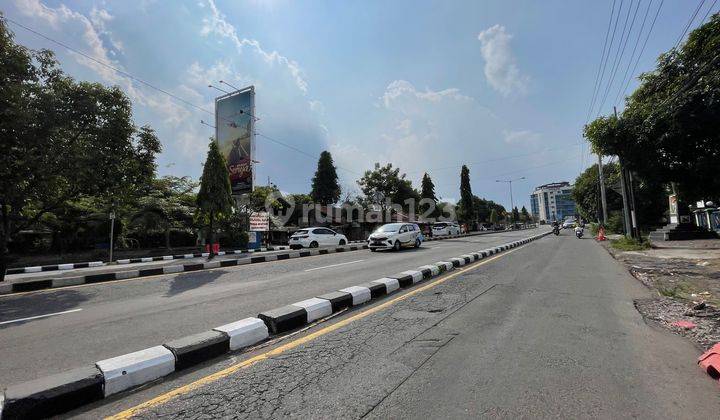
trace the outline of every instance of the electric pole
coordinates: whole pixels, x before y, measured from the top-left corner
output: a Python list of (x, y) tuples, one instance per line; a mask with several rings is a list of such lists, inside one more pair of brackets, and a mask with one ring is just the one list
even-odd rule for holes
[(602, 216), (601, 225), (605, 226), (607, 222), (607, 209), (606, 194), (604, 178), (602, 157), (600, 153), (597, 153), (598, 159), (598, 165), (599, 179), (601, 199)]
[[(626, 176), (622, 158), (618, 155), (618, 162), (620, 171), (621, 181), (621, 186), (623, 205), (623, 210), (625, 231), (625, 235), (631, 237), (633, 232), (630, 217), (629, 201), (628, 196)], [(617, 112), (616, 107), (612, 107), (614, 108), (614, 114), (617, 120)]]

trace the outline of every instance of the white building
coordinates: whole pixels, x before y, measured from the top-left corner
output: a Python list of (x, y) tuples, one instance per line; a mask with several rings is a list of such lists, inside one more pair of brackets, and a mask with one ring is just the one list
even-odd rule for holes
[(536, 220), (549, 222), (555, 220), (562, 221), (569, 217), (575, 217), (576, 213), (575, 203), (572, 197), (572, 185), (568, 182), (557, 182), (538, 186), (531, 195), (531, 213)]

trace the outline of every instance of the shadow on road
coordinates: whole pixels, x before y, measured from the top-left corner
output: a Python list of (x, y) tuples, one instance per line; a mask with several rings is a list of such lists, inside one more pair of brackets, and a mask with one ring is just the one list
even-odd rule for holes
[[(0, 322), (17, 319), (30, 317), (69, 310), (77, 307), (82, 303), (88, 300), (92, 295), (77, 290), (69, 289), (67, 290), (59, 290), (48, 293), (33, 293), (28, 295), (13, 297), (8, 297), (0, 299)], [(16, 322), (9, 324), (0, 325), (0, 329), (18, 325), (34, 321), (29, 319), (28, 321)]]
[(168, 290), (163, 297), (171, 297), (182, 293), (191, 290), (198, 288), (213, 282), (227, 272), (220, 270), (213, 270), (211, 271), (201, 271), (179, 275), (174, 278)]

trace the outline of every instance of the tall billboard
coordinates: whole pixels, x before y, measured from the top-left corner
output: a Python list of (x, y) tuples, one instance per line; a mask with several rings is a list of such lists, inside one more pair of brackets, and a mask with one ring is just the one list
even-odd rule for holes
[(252, 191), (254, 182), (253, 159), (255, 150), (254, 133), (254, 86), (250, 87), (216, 98), (215, 103), (216, 129), (216, 138), (220, 151), (227, 161), (233, 195), (241, 195)]

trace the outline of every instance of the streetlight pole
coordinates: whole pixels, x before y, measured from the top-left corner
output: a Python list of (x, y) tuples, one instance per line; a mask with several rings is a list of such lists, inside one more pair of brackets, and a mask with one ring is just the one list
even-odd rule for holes
[(508, 183), (510, 192), (511, 207), (510, 211), (512, 222), (515, 223), (513, 211), (514, 210), (514, 206), (512, 190), (512, 182), (516, 181), (523, 180), (526, 178), (524, 176), (519, 178), (514, 179), (502, 180), (497, 180), (494, 182), (507, 183)]

